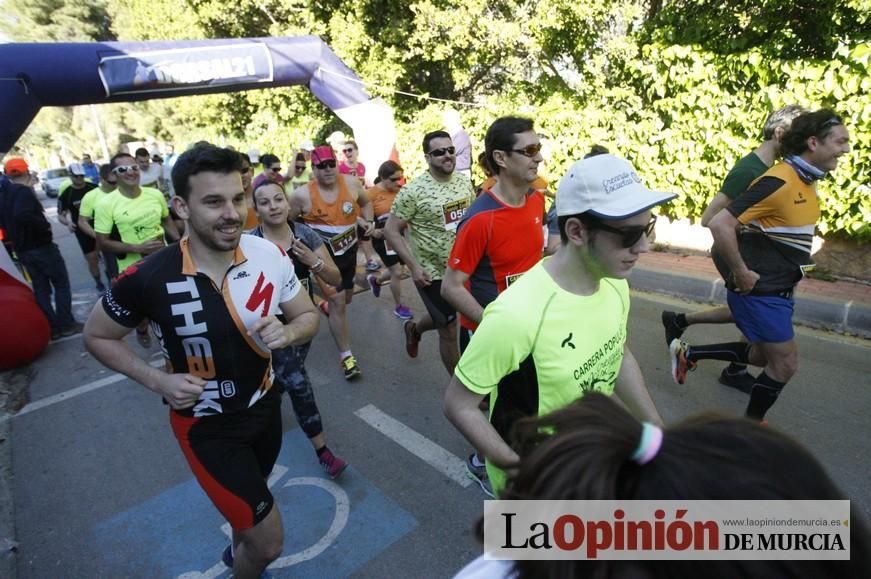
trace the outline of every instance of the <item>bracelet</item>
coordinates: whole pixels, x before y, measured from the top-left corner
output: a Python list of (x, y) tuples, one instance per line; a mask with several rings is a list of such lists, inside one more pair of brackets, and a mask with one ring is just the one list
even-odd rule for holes
[(323, 260), (324, 259), (318, 258), (318, 261), (308, 269), (314, 273), (316, 273), (320, 272), (323, 268), (325, 264)]

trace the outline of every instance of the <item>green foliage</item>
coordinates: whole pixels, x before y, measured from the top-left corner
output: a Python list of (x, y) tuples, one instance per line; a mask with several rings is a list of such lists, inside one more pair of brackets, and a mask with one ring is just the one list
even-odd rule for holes
[[(456, 104), (478, 154), (488, 125), (501, 114), (523, 114), (534, 118), (545, 143), (546, 162), (541, 171), (555, 186), (567, 167), (597, 143), (633, 161), (649, 185), (680, 194), (663, 212), (674, 218), (698, 219), (732, 164), (758, 144), (762, 122), (770, 111), (793, 102), (812, 108), (831, 106), (845, 117), (854, 149), (820, 186), (823, 215), (821, 232), (871, 241), (871, 76), (871, 11), (868, 0), (519, 0), (320, 0), (238, 0), (231, 5), (222, 0), (8, 0), (7, 31), (16, 40), (120, 39), (135, 40), (317, 35), (366, 82), (367, 91), (393, 106), (397, 121), (397, 148), (409, 176), (423, 171), (422, 134), (441, 127), (445, 104), (397, 93), (401, 91), (443, 99), (472, 102), (474, 106)], [(305, 89), (296, 87), (98, 106), (110, 147), (128, 132), (143, 141), (172, 141), (180, 148), (200, 139), (289, 156), (303, 139), (320, 140), (332, 130), (349, 130)], [(77, 110), (43, 112), (18, 144), (36, 154), (45, 149), (96, 148), (90, 115)]]

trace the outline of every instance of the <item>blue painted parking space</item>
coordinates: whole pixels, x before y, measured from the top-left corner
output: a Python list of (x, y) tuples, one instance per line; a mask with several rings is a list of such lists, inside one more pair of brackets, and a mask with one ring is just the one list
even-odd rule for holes
[[(416, 519), (383, 494), (350, 465), (337, 482), (327, 478), (315, 460), (309, 442), (299, 428), (285, 433), (281, 453), (269, 482), (284, 521), (285, 539), (283, 555), (269, 567), (275, 577), (337, 577), (350, 575), (417, 526)], [(229, 527), (191, 476), (189, 480), (98, 524), (94, 529), (94, 554), (103, 561), (99, 565), (108, 576), (203, 579), (228, 576), (229, 570), (220, 561), (221, 552), (229, 542)]]

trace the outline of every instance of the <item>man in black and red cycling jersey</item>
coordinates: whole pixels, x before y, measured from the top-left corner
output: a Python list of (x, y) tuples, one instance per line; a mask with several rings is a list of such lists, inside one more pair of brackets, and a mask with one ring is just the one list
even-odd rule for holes
[[(85, 328), (85, 345), (98, 360), (161, 395), (171, 407), (170, 423), (193, 473), (214, 504), (233, 527), (233, 550), (228, 552), (235, 578), (255, 578), (280, 555), (283, 543), (281, 519), (266, 482), (281, 447), (280, 393), (272, 388), (271, 350), (309, 342), (318, 329), (318, 317), (309, 296), (301, 288), (289, 257), (273, 243), (253, 236), (242, 236), (246, 207), (238, 152), (202, 144), (179, 156), (172, 172), (174, 188), (173, 208), (186, 223), (188, 237), (153, 254), (125, 270), (95, 308)], [(154, 369), (136, 355), (122, 339), (145, 318), (149, 319), (166, 358), (166, 370)], [(286, 325), (276, 318), (283, 313)]]

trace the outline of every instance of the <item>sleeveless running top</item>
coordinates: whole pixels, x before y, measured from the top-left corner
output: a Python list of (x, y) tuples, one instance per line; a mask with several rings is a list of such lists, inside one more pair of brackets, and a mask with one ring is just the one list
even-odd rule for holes
[(356, 245), (357, 241), (357, 225), (356, 221), (360, 214), (359, 206), (349, 191), (344, 176), (338, 175), (337, 180), (338, 195), (335, 202), (327, 203), (321, 196), (317, 182), (313, 180), (308, 185), (310, 193), (311, 207), (310, 211), (302, 216), (303, 221), (320, 235), (335, 256), (341, 255)]

